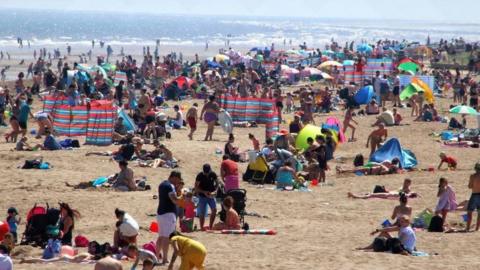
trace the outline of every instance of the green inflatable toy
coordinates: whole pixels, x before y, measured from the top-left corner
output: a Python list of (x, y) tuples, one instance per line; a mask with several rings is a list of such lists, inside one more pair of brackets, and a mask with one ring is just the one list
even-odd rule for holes
[(307, 142), (307, 138), (312, 137), (314, 140), (317, 135), (322, 135), (321, 130), (321, 128), (310, 124), (308, 124), (300, 131), (296, 139), (296, 148), (306, 150), (309, 146)]

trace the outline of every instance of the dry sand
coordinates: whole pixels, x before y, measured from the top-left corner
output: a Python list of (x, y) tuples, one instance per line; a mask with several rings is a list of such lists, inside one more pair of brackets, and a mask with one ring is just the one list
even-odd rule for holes
[[(435, 208), (438, 178), (442, 176), (447, 177), (456, 191), (458, 202), (469, 198), (467, 183), (474, 164), (478, 159), (478, 149), (448, 148), (443, 147), (427, 134), (440, 131), (447, 125), (438, 123), (413, 123), (409, 109), (401, 109), (401, 113), (410, 125), (389, 128), (389, 136), (399, 138), (403, 146), (414, 151), (422, 168), (438, 165), (438, 152), (444, 151), (458, 158), (460, 168), (454, 172), (411, 172), (397, 175), (360, 177), (349, 175), (338, 177), (330, 170), (327, 179), (334, 186), (314, 187), (311, 192), (284, 192), (258, 188), (245, 183), (240, 186), (248, 191), (247, 211), (263, 214), (269, 218), (245, 217), (251, 228), (265, 228), (278, 230), (278, 234), (274, 236), (243, 236), (210, 234), (201, 232), (191, 233), (192, 237), (204, 243), (208, 250), (206, 269), (445, 269), (479, 269), (480, 263), (475, 247), (480, 238), (480, 233), (450, 234), (417, 232), (417, 248), (433, 255), (428, 257), (412, 257), (356, 251), (355, 248), (368, 245), (374, 239), (368, 234), (390, 215), (397, 202), (393, 200), (353, 200), (346, 197), (347, 192), (363, 193), (372, 191), (375, 185), (380, 184), (392, 189), (399, 187), (405, 177), (413, 178), (413, 189), (421, 194), (420, 198), (409, 200), (415, 215), (427, 208)], [(3, 140), (0, 144), (0, 215), (6, 216), (6, 209), (11, 206), (17, 207), (23, 220), (28, 210), (36, 203), (49, 203), (54, 207), (59, 201), (67, 202), (82, 213), (82, 218), (76, 221), (74, 235), (81, 234), (99, 242), (111, 241), (115, 226), (114, 209), (118, 207), (124, 209), (136, 219), (146, 229), (154, 218), (147, 215), (156, 213), (157, 201), (152, 198), (159, 183), (168, 176), (170, 170), (133, 167), (136, 176), (146, 176), (154, 191), (121, 193), (110, 191), (86, 190), (74, 190), (64, 185), (66, 181), (73, 184), (118, 172), (117, 164), (108, 161), (106, 157), (84, 157), (87, 151), (115, 150), (117, 146), (103, 147), (83, 146), (79, 149), (71, 151), (41, 152), (12, 152), (13, 144), (6, 144)], [(195, 176), (205, 161), (211, 164), (218, 173), (221, 158), (214, 153), (217, 147), (222, 149), (228, 135), (216, 128), (213, 142), (201, 142), (206, 129), (205, 123), (201, 123), (193, 141), (187, 139), (187, 130), (175, 131), (171, 140), (165, 142), (181, 162), (180, 167), (187, 185), (193, 186)], [(368, 154), (368, 150), (365, 146), (366, 137), (372, 129), (370, 125), (375, 121), (375, 117), (356, 117), (362, 127), (357, 130), (359, 141), (340, 145), (335, 156), (352, 159), (358, 153)], [(20, 265), (17, 260), (23, 256), (39, 256), (41, 250), (20, 246), (14, 269), (93, 269), (93, 265), (72, 265), (63, 263), (40, 265)], [(264, 138), (264, 126), (257, 128), (235, 128), (236, 142), (242, 150), (252, 147), (246, 135), (251, 132), (259, 138)], [(26, 159), (31, 159), (40, 155), (55, 167), (47, 171), (16, 169)], [(155, 235), (143, 229), (139, 238), (141, 244), (155, 239)], [(449, 222), (460, 222), (462, 213), (449, 214)], [(439, 100), (437, 106), (445, 110), (448, 104), (445, 100)], [(328, 115), (321, 115), (316, 118), (317, 123), (322, 122)], [(469, 126), (476, 127), (475, 119), (469, 118)], [(1, 139), (8, 129), (0, 128)], [(24, 232), (24, 220), (17, 231)], [(329, 115), (343, 117), (343, 113), (333, 113)], [(246, 164), (241, 164), (241, 171), (245, 170)], [(124, 262), (125, 269), (132, 263)], [(40, 104), (35, 102), (36, 109), (40, 108)], [(30, 143), (40, 142), (31, 138)], [(334, 168), (336, 164), (332, 162), (330, 166)], [(33, 121), (29, 128), (34, 127)], [(187, 101), (180, 104), (192, 103)]]

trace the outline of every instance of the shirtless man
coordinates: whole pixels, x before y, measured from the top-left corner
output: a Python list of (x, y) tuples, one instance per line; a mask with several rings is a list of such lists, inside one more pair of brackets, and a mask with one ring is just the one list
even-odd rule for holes
[(358, 122), (354, 120), (352, 115), (353, 109), (354, 108), (348, 108), (346, 112), (344, 121), (343, 122), (343, 133), (346, 133), (347, 128), (349, 128), (350, 127), (352, 131), (351, 138), (348, 140), (351, 142), (355, 141), (356, 139), (354, 138), (356, 127), (350, 123), (352, 122), (358, 125)]
[(475, 173), (470, 176), (469, 185), (468, 183), (468, 188), (472, 190), (472, 194), (469, 200), (467, 208), (467, 217), (468, 215), (467, 223), (465, 231), (469, 231), (471, 224), (473, 216), (473, 211), (477, 211), (477, 213), (479, 213), (477, 217), (476, 231), (478, 231), (480, 226), (480, 212), (478, 212), (480, 209), (480, 163), (476, 163), (474, 169), (475, 169)]
[(378, 124), (378, 129), (372, 131), (367, 140), (366, 147), (367, 148), (368, 148), (370, 144), (371, 149), (370, 156), (380, 147), (380, 143), (386, 140), (388, 136), (388, 132), (383, 123)]
[(151, 104), (149, 96), (147, 94), (147, 89), (142, 89), (141, 91), (141, 95), (139, 99), (138, 104), (142, 118), (143, 117), (144, 119), (147, 113), (151, 108)]
[(187, 122), (190, 127), (190, 132), (188, 136), (190, 140), (193, 140), (193, 134), (196, 130), (197, 129), (198, 113), (198, 104), (196, 103), (194, 103), (192, 107), (189, 108), (186, 115)]
[(219, 111), (220, 110), (219, 105), (215, 100), (215, 96), (209, 96), (209, 101), (205, 103), (200, 114), (200, 120), (204, 119), (208, 126), (205, 138), (205, 141), (212, 140), (215, 124), (218, 119), (217, 115)]

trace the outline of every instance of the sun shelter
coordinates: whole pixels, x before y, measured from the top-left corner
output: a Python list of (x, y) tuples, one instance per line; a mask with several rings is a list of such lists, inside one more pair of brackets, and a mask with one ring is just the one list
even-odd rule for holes
[(227, 96), (222, 96), (220, 99), (221, 106), (230, 114), (233, 122), (254, 122), (258, 124), (265, 124), (266, 128), (266, 137), (273, 137), (279, 129), (279, 120), (275, 105), (275, 100), (266, 98), (256, 98), (250, 97), (246, 98)]
[(380, 147), (370, 158), (370, 162), (375, 162), (380, 163), (384, 161), (390, 161), (395, 158), (398, 158), (400, 161), (401, 167), (405, 169), (410, 169), (416, 166), (418, 163), (414, 153), (409, 150), (402, 148), (399, 140), (395, 138), (391, 138)]
[(74, 106), (68, 105), (68, 101), (66, 97), (62, 96), (57, 97), (51, 96), (46, 96), (44, 102), (44, 111), (50, 114), (53, 120), (53, 126), (57, 134), (61, 136), (74, 137), (86, 136), (86, 143), (96, 145), (110, 145), (112, 142), (112, 137), (115, 119), (117, 118), (117, 107), (107, 100), (97, 100), (93, 101), (89, 104), (80, 106)]

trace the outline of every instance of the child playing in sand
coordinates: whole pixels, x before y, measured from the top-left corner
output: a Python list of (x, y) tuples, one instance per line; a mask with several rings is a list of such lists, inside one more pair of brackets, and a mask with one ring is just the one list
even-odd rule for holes
[(441, 160), (439, 165), (438, 166), (439, 171), (440, 169), (443, 164), (443, 163), (447, 163), (448, 169), (449, 170), (456, 170), (457, 166), (457, 160), (454, 158), (450, 156), (448, 156), (443, 152), (442, 151), (439, 155), (439, 156)]
[(213, 228), (215, 230), (236, 230), (241, 228), (240, 223), (240, 221), (238, 213), (233, 209), (233, 205), (234, 201), (232, 197), (231, 196), (227, 196), (223, 201), (223, 205), (225, 209), (226, 213), (226, 215), (225, 222), (220, 222), (214, 225)]
[(207, 251), (204, 245), (199, 242), (182, 235), (177, 232), (175, 232), (170, 235), (170, 243), (172, 246), (174, 251), (167, 270), (172, 270), (175, 262), (178, 256), (181, 256), (181, 264), (179, 269), (183, 269), (188, 270), (194, 269), (205, 270), (204, 263)]
[(18, 242), (17, 241), (17, 227), (20, 223), (21, 222), (21, 218), (16, 216), (19, 214), (18, 213), (17, 209), (13, 207), (10, 207), (7, 211), (8, 216), (7, 216), (6, 220), (8, 224), (10, 229), (10, 233), (12, 234), (14, 239), (14, 243)]
[(396, 125), (396, 126), (400, 125), (402, 120), (403, 120), (402, 116), (399, 114), (396, 108), (394, 108), (393, 111), (394, 121), (394, 125)]
[(127, 254), (126, 252), (127, 257), (135, 260), (135, 261), (131, 268), (132, 270), (136, 269), (136, 268), (140, 261), (143, 261), (147, 259), (151, 260), (154, 264), (158, 263), (156, 255), (152, 252), (148, 250), (140, 248), (133, 244), (130, 244), (127, 249)]
[(193, 140), (193, 134), (196, 130), (197, 129), (198, 113), (198, 104), (196, 103), (194, 103), (192, 107), (191, 106), (187, 112), (186, 117), (186, 118), (191, 130), (188, 136), (190, 140)]
[(347, 128), (349, 128), (349, 126), (352, 130), (351, 138), (348, 140), (351, 142), (355, 141), (356, 139), (354, 138), (356, 127), (350, 123), (352, 122), (358, 125), (358, 122), (353, 119), (353, 114), (352, 116), (353, 108), (348, 108), (346, 112), (344, 121), (343, 122), (343, 133), (346, 133)]

